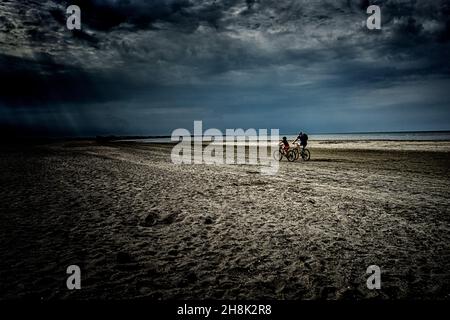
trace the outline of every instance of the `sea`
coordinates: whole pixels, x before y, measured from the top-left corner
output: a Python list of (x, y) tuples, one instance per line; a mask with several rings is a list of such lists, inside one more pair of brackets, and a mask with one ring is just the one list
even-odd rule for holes
[[(450, 131), (415, 131), (410, 132), (378, 132), (356, 133), (318, 133), (316, 134), (312, 133), (308, 135), (310, 141), (450, 141)], [(171, 137), (169, 136), (147, 137), (139, 139), (124, 139), (120, 141), (133, 141), (145, 143), (172, 143)], [(297, 134), (280, 134), (280, 138), (286, 136), (289, 141), (295, 140)], [(257, 140), (254, 136), (251, 140)]]

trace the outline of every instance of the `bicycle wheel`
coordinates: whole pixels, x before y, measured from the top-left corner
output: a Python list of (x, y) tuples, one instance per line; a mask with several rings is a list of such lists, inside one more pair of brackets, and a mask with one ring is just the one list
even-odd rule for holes
[(300, 153), (298, 149), (295, 149), (293, 150), (295, 154), (295, 160), (298, 160), (300, 156)]
[(281, 149), (280, 150), (276, 150), (273, 152), (273, 156), (275, 160), (280, 161), (281, 161), (281, 160), (283, 156)]
[(310, 151), (307, 149), (305, 149), (302, 153), (302, 158), (305, 162), (306, 161), (310, 160)]
[(288, 151), (287, 158), (289, 162), (292, 162), (296, 160), (296, 155), (294, 151), (293, 150), (289, 150), (291, 151)]

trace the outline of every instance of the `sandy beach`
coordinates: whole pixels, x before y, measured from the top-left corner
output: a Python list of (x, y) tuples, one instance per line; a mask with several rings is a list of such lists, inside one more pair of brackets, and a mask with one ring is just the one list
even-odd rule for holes
[[(450, 142), (339, 142), (310, 141), (311, 161), (281, 162), (278, 175), (262, 176), (257, 167), (250, 165), (175, 165), (170, 160), (171, 145), (116, 142), (101, 144), (91, 141), (72, 141), (61, 143), (23, 147), (4, 146), (1, 151), (0, 198), (0, 299), (22, 298), (37, 299), (216, 299), (450, 299)], [(81, 266), (82, 290), (69, 291), (66, 287), (66, 267), (73, 264)], [(369, 290), (366, 286), (366, 268), (373, 264), (381, 267), (381, 290)]]

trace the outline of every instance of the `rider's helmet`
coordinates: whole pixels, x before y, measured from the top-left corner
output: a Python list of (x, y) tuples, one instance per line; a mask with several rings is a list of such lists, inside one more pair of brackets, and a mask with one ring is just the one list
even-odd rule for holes
[(281, 139), (283, 140), (287, 140), (286, 136), (285, 136)]

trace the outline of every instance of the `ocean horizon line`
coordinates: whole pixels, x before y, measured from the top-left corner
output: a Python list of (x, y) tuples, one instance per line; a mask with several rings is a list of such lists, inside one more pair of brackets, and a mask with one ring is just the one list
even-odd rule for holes
[[(450, 130), (421, 130), (419, 131), (371, 131), (339, 132), (310, 132), (304, 131), (309, 135), (359, 135), (382, 134), (431, 134), (435, 133), (440, 134), (450, 134)], [(143, 138), (141, 139), (154, 138), (170, 138), (173, 136), (171, 135), (114, 135), (97, 135), (97, 137), (121, 137), (125, 138), (138, 139)], [(286, 135), (287, 136), (293, 136), (299, 133), (280, 133), (280, 136)], [(197, 137), (203, 135), (193, 135), (192, 133), (191, 137)], [(238, 127), (233, 129), (239, 129)]]

